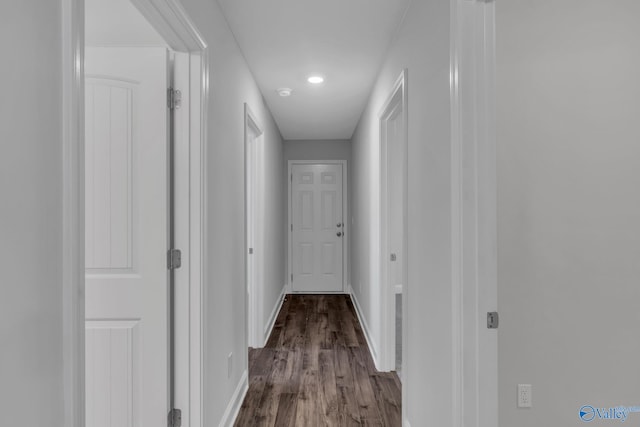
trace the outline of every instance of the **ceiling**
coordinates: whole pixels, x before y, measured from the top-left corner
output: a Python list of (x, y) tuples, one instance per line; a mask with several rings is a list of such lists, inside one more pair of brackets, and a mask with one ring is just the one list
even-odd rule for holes
[(132, 4), (130, 0), (85, 0), (85, 34), (86, 44), (90, 46), (111, 46), (128, 45), (151, 46), (166, 46), (165, 42), (136, 8)]
[[(365, 106), (385, 53), (403, 16), (409, 0), (218, 0), (284, 138), (288, 140), (315, 139), (350, 139)], [(316, 86), (309, 84), (306, 79), (312, 73), (324, 76), (325, 82)], [(285, 87), (293, 89), (291, 97), (280, 97), (275, 90)]]

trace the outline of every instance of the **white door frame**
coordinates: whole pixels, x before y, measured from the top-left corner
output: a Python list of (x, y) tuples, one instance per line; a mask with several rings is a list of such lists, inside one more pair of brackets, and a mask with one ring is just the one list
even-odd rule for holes
[[(175, 279), (184, 293), (175, 297), (186, 305), (176, 311), (188, 316), (177, 323), (177, 339), (190, 343), (183, 353), (176, 356), (176, 360), (188, 362), (189, 379), (176, 392), (176, 402), (191, 427), (204, 426), (203, 413), (203, 340), (206, 321), (202, 306), (206, 274), (206, 249), (204, 236), (206, 236), (206, 155), (208, 88), (208, 59), (207, 44), (178, 0), (131, 0), (173, 50), (189, 53), (190, 70), (189, 104), (190, 114), (189, 121), (190, 135), (189, 144), (184, 144), (181, 157), (191, 162), (186, 171), (180, 164), (177, 171), (186, 174), (176, 187), (176, 203), (184, 202), (185, 209), (176, 215), (189, 219), (189, 227), (176, 227), (187, 232), (176, 234), (176, 241), (183, 244), (183, 270)], [(63, 311), (63, 343), (64, 427), (85, 427), (85, 390), (84, 341), (85, 327), (84, 304), (84, 37), (84, 0), (62, 0), (63, 92), (62, 96), (63, 118)]]
[[(264, 211), (264, 183), (263, 150), (264, 132), (257, 119), (247, 103), (244, 105), (245, 141), (245, 201), (247, 208), (245, 212), (245, 248), (246, 282), (247, 292), (246, 311), (248, 316), (247, 323), (247, 347), (260, 348), (264, 346), (266, 337), (264, 335), (264, 316), (263, 285), (261, 281), (264, 276), (264, 256), (266, 249), (264, 242), (264, 215), (257, 214)], [(249, 241), (250, 233), (253, 233), (253, 242), (252, 253), (250, 253)], [(250, 136), (252, 132), (258, 137), (251, 143)], [(253, 159), (253, 165), (248, 163)]]
[[(388, 236), (390, 231), (388, 193), (388, 145), (386, 135), (386, 122), (397, 108), (402, 108), (404, 119), (402, 141), (404, 158), (402, 162), (403, 167), (400, 173), (404, 175), (403, 232), (405, 237), (402, 252), (401, 260), (405, 275), (402, 292), (403, 316), (402, 330), (403, 338), (402, 344), (403, 370), (407, 368), (406, 360), (407, 350), (407, 322), (403, 320), (408, 318), (408, 284), (406, 279), (408, 270), (408, 244), (408, 210), (407, 201), (408, 167), (408, 70), (404, 69), (396, 81), (379, 115), (380, 130), (380, 229), (380, 294), (382, 320), (381, 329), (381, 340), (380, 369), (384, 371), (390, 371), (395, 369), (395, 341), (396, 337), (395, 328), (395, 289), (390, 284), (389, 264), (391, 251)], [(405, 370), (405, 375), (409, 375)]]
[(294, 164), (317, 165), (342, 165), (343, 173), (343, 181), (342, 185), (343, 199), (343, 243), (343, 272), (342, 291), (336, 293), (346, 293), (349, 274), (348, 256), (349, 252), (350, 225), (348, 207), (348, 164), (347, 160), (288, 160), (288, 167), (287, 181), (288, 191), (288, 214), (287, 235), (288, 257), (287, 290), (288, 293), (293, 293), (292, 281), (293, 273), (293, 262), (292, 239), (293, 238), (291, 226), (293, 220), (292, 199), (292, 168)]
[(451, 196), (452, 276), (453, 384), (452, 427), (494, 427), (498, 425), (498, 403), (497, 330), (487, 328), (487, 312), (497, 311), (497, 204), (495, 114), (495, 6), (493, 0), (451, 0), (450, 92), (451, 96)]

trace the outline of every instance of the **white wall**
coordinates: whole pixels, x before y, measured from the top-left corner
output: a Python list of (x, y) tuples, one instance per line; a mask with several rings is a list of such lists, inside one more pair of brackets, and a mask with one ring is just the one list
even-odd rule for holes
[[(497, 88), (499, 212), (499, 300), (501, 316), (499, 347), (500, 426), (583, 426), (577, 413), (582, 404), (603, 407), (640, 404), (640, 341), (638, 337), (640, 293), (640, 201), (638, 189), (640, 166), (640, 79), (640, 3), (634, 0), (572, 0), (537, 2), (526, 0), (497, 2), (497, 45), (498, 63)], [(519, 382), (533, 384), (533, 409), (516, 409), (516, 386)], [(630, 414), (626, 425), (640, 424), (640, 414)], [(594, 421), (594, 426), (614, 423)]]
[(0, 209), (0, 288), (2, 292), (0, 304), (0, 410), (2, 425), (43, 426), (63, 426), (62, 319), (62, 205), (61, 50), (60, 2), (27, 0), (18, 2), (3, 2), (0, 8), (0, 47), (6, 58), (0, 71), (0, 77), (4, 86), (0, 109), (0, 143), (2, 150), (0, 157)]
[[(281, 137), (256, 85), (253, 77), (216, 1), (204, 0), (183, 0), (182, 4), (201, 32), (208, 44), (210, 67), (210, 100), (208, 114), (208, 178), (207, 185), (208, 209), (206, 245), (207, 257), (206, 263), (207, 277), (205, 303), (205, 425), (212, 426), (218, 424), (247, 366), (245, 289), (244, 184), (244, 101), (248, 104), (265, 131), (265, 168), (270, 181), (266, 185), (269, 191), (277, 191), (273, 182), (281, 157)], [(276, 267), (265, 267), (274, 287), (284, 285), (284, 277), (280, 275), (285, 256), (278, 260), (278, 252), (284, 253), (282, 228), (271, 237), (275, 253), (273, 263)], [(227, 376), (227, 357), (230, 352), (234, 355), (231, 376)], [(276, 223), (278, 205), (267, 216), (269, 223)], [(281, 178), (277, 173), (278, 184)]]
[(380, 158), (379, 153), (379, 115), (394, 83), (404, 68), (408, 68), (408, 140), (408, 250), (408, 338), (408, 366), (402, 368), (409, 388), (403, 403), (408, 407), (408, 420), (415, 426), (425, 425), (452, 426), (452, 376), (451, 304), (450, 143), (449, 45), (450, 35), (450, 3), (446, 0), (413, 2), (383, 65), (367, 107), (352, 139), (354, 203), (352, 233), (354, 240), (352, 247), (352, 286), (375, 341), (380, 342), (379, 231)]

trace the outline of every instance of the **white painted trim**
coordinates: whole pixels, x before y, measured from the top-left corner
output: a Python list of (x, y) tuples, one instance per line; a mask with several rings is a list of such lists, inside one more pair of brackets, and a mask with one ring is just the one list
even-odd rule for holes
[[(342, 294), (349, 293), (347, 285), (350, 275), (349, 257), (350, 247), (350, 225), (348, 203), (349, 198), (348, 165), (348, 160), (288, 160), (287, 184), (288, 214), (288, 221), (286, 230), (287, 234), (288, 261), (287, 282), (287, 291), (291, 293), (304, 294)], [(291, 280), (293, 269), (292, 235), (290, 226), (293, 220), (292, 203), (292, 180), (291, 182), (292, 166), (295, 164), (325, 165), (336, 164), (340, 164), (343, 168), (343, 233), (344, 238), (343, 261), (343, 276), (342, 291), (334, 292), (306, 292), (294, 291)]]
[(267, 322), (264, 328), (263, 341), (263, 347), (267, 344), (268, 339), (272, 332), (275, 322), (283, 304), (286, 294), (286, 283), (282, 289), (280, 294), (276, 302)]
[(184, 319), (184, 324), (189, 326), (175, 332), (182, 336), (175, 339), (188, 340), (189, 344), (188, 348), (176, 348), (184, 353), (176, 359), (187, 361), (189, 375), (187, 387), (174, 390), (176, 402), (182, 402), (183, 420), (193, 427), (204, 427), (204, 338), (206, 334), (206, 312), (204, 308), (207, 272), (206, 267), (206, 242), (207, 194), (206, 190), (207, 174), (206, 156), (209, 85), (209, 67), (207, 43), (179, 1), (175, 0), (131, 0), (132, 3), (158, 32), (172, 49), (176, 51), (189, 53), (190, 70), (189, 105), (189, 129), (190, 137), (188, 145), (176, 144), (185, 150), (184, 154), (190, 158), (188, 195), (177, 192), (182, 188), (176, 187), (176, 200), (189, 200), (188, 204), (189, 232), (175, 236), (176, 241), (188, 242), (187, 257), (183, 257), (183, 265), (189, 269), (188, 274), (177, 274), (175, 284), (176, 288), (184, 292), (183, 300), (188, 301), (188, 319)]
[[(408, 184), (408, 102), (408, 69), (403, 69), (393, 86), (379, 114), (380, 168), (380, 236), (379, 249), (380, 275), (379, 279), (380, 287), (380, 308), (382, 320), (381, 327), (380, 370), (387, 371), (395, 370), (396, 333), (395, 322), (395, 296), (396, 290), (389, 282), (389, 261), (388, 257), (391, 251), (388, 242), (389, 229), (388, 224), (388, 212), (389, 208), (387, 200), (388, 175), (387, 164), (388, 159), (385, 126), (386, 120), (398, 107), (402, 108), (404, 121), (403, 126), (403, 165), (402, 172), (404, 176), (403, 231), (405, 237), (404, 241), (402, 258), (405, 281), (408, 274), (408, 194), (407, 190)], [(405, 286), (403, 297), (403, 318), (408, 318), (406, 294), (409, 286)], [(407, 353), (407, 341), (406, 337), (403, 341), (403, 359)], [(403, 337), (408, 336), (405, 326), (408, 322), (403, 322)], [(405, 375), (410, 375), (406, 371), (407, 367), (406, 359), (402, 361), (405, 368)]]
[(158, 32), (171, 48), (177, 51), (190, 52), (199, 52), (203, 51), (207, 48), (207, 44), (204, 38), (179, 1), (173, 0), (130, 0), (132, 3)]
[(375, 366), (378, 371), (382, 371), (380, 368), (380, 361), (378, 356), (377, 345), (370, 331), (370, 329), (362, 312), (362, 310), (357, 298), (350, 285), (348, 291), (354, 305), (357, 316), (361, 326), (370, 352), (374, 361)]
[(64, 427), (85, 427), (85, 396), (84, 381), (85, 373), (84, 256), (84, 85), (83, 77), (84, 69), (84, 0), (62, 0), (62, 38), (62, 142), (63, 146), (62, 171), (63, 176), (62, 271), (63, 383)]
[[(246, 310), (247, 314), (247, 347), (259, 348), (264, 341), (264, 299), (263, 294), (264, 282), (264, 257), (266, 250), (264, 239), (264, 212), (264, 199), (265, 195), (264, 186), (264, 129), (247, 103), (244, 103), (244, 141), (245, 173), (245, 206), (250, 206), (254, 217), (249, 218), (249, 209), (245, 209), (245, 279), (247, 290)], [(254, 238), (253, 245), (253, 254), (249, 254), (248, 236), (250, 222), (253, 227)], [(253, 257), (253, 280), (249, 276), (250, 257)], [(250, 129), (256, 136), (255, 142), (250, 146)], [(248, 164), (250, 149), (253, 157), (254, 167)], [(253, 182), (251, 188), (253, 193), (249, 194), (249, 181)], [(251, 195), (253, 199), (250, 204)]]
[(90, 329), (100, 330), (101, 329), (131, 329), (140, 323), (141, 319), (124, 319), (120, 320), (92, 318), (85, 320), (86, 325), (91, 327)]
[[(208, 273), (206, 260), (208, 259), (206, 237), (208, 233), (207, 221), (208, 215), (207, 178), (208, 174), (207, 155), (209, 88), (209, 66), (208, 49), (204, 48), (199, 55), (191, 55), (192, 70), (191, 89), (192, 114), (191, 115), (191, 140), (194, 144), (191, 148), (191, 192), (190, 207), (191, 225), (190, 244), (191, 248), (190, 281), (190, 372), (190, 389), (189, 394), (191, 427), (204, 427), (204, 384), (205, 341), (207, 321), (206, 312), (204, 304), (207, 299), (206, 288)], [(197, 119), (194, 111), (199, 107), (200, 113)]]
[(492, 427), (498, 425), (497, 364), (497, 331), (487, 329), (485, 324), (486, 312), (497, 310), (496, 244), (497, 240), (496, 208), (496, 160), (495, 155), (494, 88), (495, 69), (494, 6), (492, 1), (451, 0), (451, 7), (451, 162), (452, 314), (452, 427)]
[(120, 47), (143, 48), (163, 47), (166, 48), (168, 44), (159, 42), (155, 43), (152, 42), (148, 43), (137, 43), (115, 42), (95, 42), (93, 43), (88, 43), (84, 46), (89, 47), (108, 47), (113, 48)]
[[(63, 304), (63, 347), (64, 427), (84, 427), (85, 396), (84, 343), (85, 330), (84, 307), (84, 86), (84, 0), (62, 0), (63, 93), (62, 98), (63, 120)], [(209, 67), (207, 45), (179, 2), (175, 0), (131, 0), (135, 5), (175, 50), (189, 52), (191, 65), (195, 67), (190, 89), (192, 102), (190, 120), (191, 133), (190, 148), (191, 161), (190, 182), (191, 187), (190, 210), (190, 243), (191, 259), (189, 264), (190, 320), (189, 347), (190, 373), (189, 408), (182, 408), (183, 412), (190, 411), (190, 426), (200, 427), (204, 426), (204, 383), (203, 378), (204, 344), (206, 321), (203, 307), (206, 277), (206, 247), (205, 243), (207, 210), (206, 191), (206, 150), (209, 83)]]
[(288, 291), (289, 293), (303, 295), (343, 295), (348, 294), (348, 291), (317, 291), (319, 292), (311, 291)]
[(248, 371), (244, 370), (242, 376), (222, 417), (219, 427), (232, 427), (234, 424), (238, 415), (243, 401), (248, 390)]

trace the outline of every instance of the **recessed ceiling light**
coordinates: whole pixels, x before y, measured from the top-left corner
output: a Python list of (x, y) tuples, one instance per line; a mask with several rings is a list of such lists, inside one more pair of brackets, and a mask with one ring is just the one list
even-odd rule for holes
[(311, 76), (307, 79), (309, 83), (315, 84), (319, 84), (324, 82), (324, 78), (322, 76), (314, 75), (315, 76)]
[(277, 93), (282, 97), (287, 97), (291, 95), (292, 93), (292, 89), (288, 88), (279, 88), (278, 90), (277, 88)]

